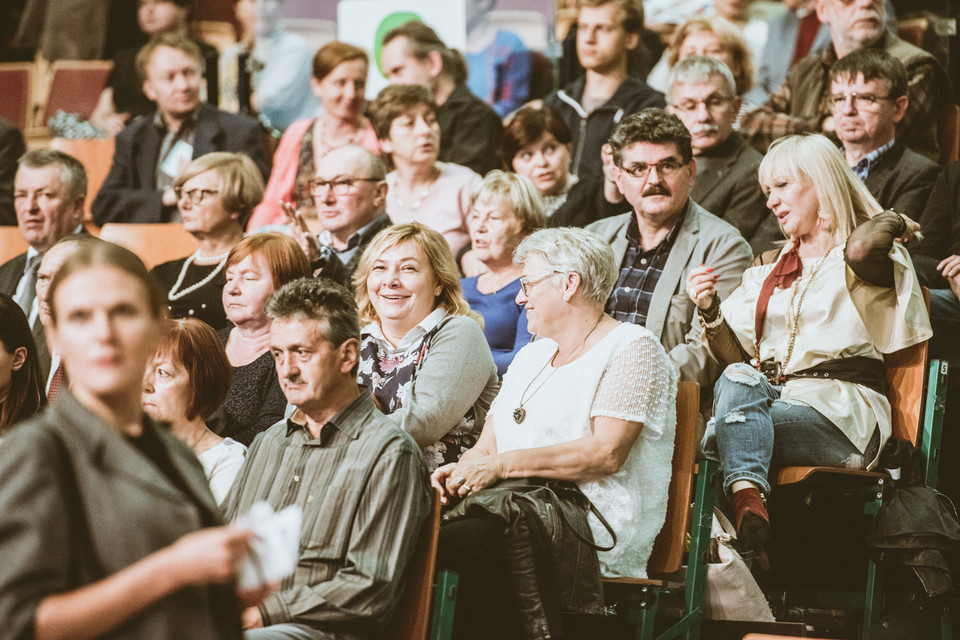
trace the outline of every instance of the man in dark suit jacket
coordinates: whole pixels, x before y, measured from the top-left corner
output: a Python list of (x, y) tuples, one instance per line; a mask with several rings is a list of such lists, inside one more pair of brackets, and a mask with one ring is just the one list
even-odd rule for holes
[(14, 179), (17, 169), (17, 161), (26, 149), (23, 135), (13, 124), (0, 116), (0, 225), (17, 225), (17, 219), (15, 211), (13, 194), (14, 186)]
[[(297, 219), (290, 227), (314, 266), (316, 275), (324, 276), (350, 287), (353, 274), (356, 270), (365, 247), (375, 235), (392, 224), (385, 212), (387, 190), (386, 167), (381, 157), (359, 146), (349, 145), (329, 151), (319, 162), (311, 188), (318, 217), (324, 228), (318, 237), (311, 234), (298, 214), (294, 214)], [(315, 270), (324, 261), (323, 270)]]
[[(43, 340), (43, 329), (39, 317), (39, 307), (36, 301), (36, 284), (42, 255), (61, 238), (70, 234), (84, 232), (82, 224), (87, 183), (84, 167), (74, 158), (62, 152), (50, 149), (36, 149), (28, 152), (21, 158), (15, 180), (15, 202), (19, 231), (29, 245), (28, 251), (13, 258), (0, 267), (0, 292), (14, 297), (25, 311), (37, 340)], [(47, 357), (41, 372), (46, 375), (49, 362)]]
[(253, 119), (220, 111), (200, 103), (201, 53), (196, 44), (183, 36), (165, 33), (151, 41), (138, 53), (137, 66), (144, 80), (144, 94), (158, 105), (155, 113), (137, 119), (117, 136), (113, 165), (92, 206), (93, 219), (99, 226), (109, 222), (128, 222), (151, 223), (178, 220), (177, 197), (172, 188), (173, 181), (191, 160), (213, 151), (244, 152), (254, 160), (266, 180), (269, 175), (269, 163), (259, 126)]
[(742, 99), (736, 95), (735, 82), (731, 72), (724, 63), (712, 58), (698, 56), (686, 59), (675, 66), (669, 80), (669, 111), (678, 116), (691, 134), (693, 151), (697, 166), (697, 173), (690, 197), (705, 209), (737, 228), (749, 243), (755, 255), (773, 247), (775, 241), (783, 239), (778, 223), (766, 206), (766, 198), (759, 185), (758, 170), (762, 157), (733, 129)]
[(906, 68), (899, 60), (882, 50), (860, 49), (837, 61), (831, 68), (831, 101), (836, 132), (848, 163), (883, 207), (919, 220), (940, 170), (938, 165), (908, 148), (895, 139), (897, 125), (903, 118), (909, 103)]

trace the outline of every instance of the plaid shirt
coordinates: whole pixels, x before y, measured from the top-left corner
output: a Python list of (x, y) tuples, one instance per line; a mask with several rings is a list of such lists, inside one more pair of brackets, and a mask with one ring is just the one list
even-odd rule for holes
[(618, 281), (606, 304), (606, 312), (618, 321), (645, 326), (647, 314), (652, 297), (688, 208), (686, 206), (674, 226), (664, 239), (655, 247), (645, 251), (641, 245), (637, 217), (632, 215), (626, 233), (628, 247), (622, 262)]
[[(740, 132), (756, 148), (763, 153), (774, 140), (785, 135), (807, 132), (821, 132), (822, 122), (832, 114), (829, 102), (830, 91), (829, 68), (838, 59), (831, 45), (804, 58), (790, 69), (785, 82), (765, 103), (742, 118)], [(935, 161), (939, 159), (938, 119), (950, 82), (939, 63), (929, 54), (885, 32), (885, 36), (875, 46), (883, 49), (903, 62), (908, 72), (907, 92), (909, 103), (904, 117), (897, 127), (897, 138), (911, 149)]]

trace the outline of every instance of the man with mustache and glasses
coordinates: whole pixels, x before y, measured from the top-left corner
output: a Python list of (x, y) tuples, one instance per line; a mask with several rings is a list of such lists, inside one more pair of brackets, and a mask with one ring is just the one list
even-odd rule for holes
[(742, 99), (737, 95), (733, 75), (725, 63), (710, 57), (695, 56), (686, 59), (676, 65), (670, 73), (667, 110), (679, 118), (691, 134), (692, 151), (697, 164), (697, 178), (691, 191), (691, 198), (698, 204), (736, 227), (749, 242), (755, 255), (774, 247), (774, 242), (783, 239), (776, 219), (769, 211), (757, 177), (761, 156), (733, 129)]
[(598, 221), (586, 227), (610, 243), (620, 266), (619, 280), (606, 304), (606, 312), (619, 321), (630, 322), (644, 326), (658, 337), (683, 380), (697, 381), (701, 386), (701, 414), (709, 415), (712, 403), (711, 387), (721, 372), (700, 340), (701, 327), (694, 323), (694, 306), (685, 292), (687, 274), (694, 268), (707, 263), (714, 268), (719, 296), (726, 296), (739, 285), (742, 274), (753, 258), (749, 245), (736, 228), (708, 212), (689, 198), (697, 172), (688, 130), (677, 117), (654, 107), (629, 116), (616, 127), (610, 139), (614, 162), (613, 171), (618, 187), (634, 211)]
[(908, 73), (908, 107), (897, 128), (897, 140), (919, 153), (935, 161), (939, 158), (938, 120), (941, 109), (949, 93), (950, 83), (945, 70), (931, 54), (902, 40), (886, 30), (884, 0), (816, 0), (816, 12), (821, 22), (829, 24), (832, 44), (797, 62), (789, 71), (785, 83), (758, 109), (743, 116), (740, 132), (760, 151), (764, 151), (774, 139), (785, 135), (806, 132), (834, 132), (834, 120), (829, 98), (831, 93), (829, 70), (835, 61), (858, 49), (867, 47), (885, 51), (903, 63)]

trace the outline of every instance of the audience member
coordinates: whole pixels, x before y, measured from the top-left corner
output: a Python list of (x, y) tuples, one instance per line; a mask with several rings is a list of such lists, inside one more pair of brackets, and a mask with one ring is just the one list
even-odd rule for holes
[[(580, 229), (550, 229), (537, 232), (522, 242), (515, 255), (524, 270), (517, 302), (527, 308), (530, 330), (541, 337), (517, 353), (478, 442), (460, 460), (436, 470), (431, 479), (447, 501), (464, 498), (446, 517), (440, 532), (438, 564), (460, 572), (454, 634), (461, 638), (561, 637), (560, 612), (603, 613), (599, 575), (644, 578), (654, 541), (665, 519), (675, 430), (677, 374), (656, 337), (642, 327), (616, 321), (604, 313), (604, 304), (617, 278), (617, 266), (608, 242)], [(563, 515), (541, 502), (551, 489), (523, 494), (524, 500), (496, 497), (509, 489), (496, 487), (500, 480), (542, 478), (561, 494), (587, 497), (609, 524), (606, 528), (581, 509), (564, 509)], [(598, 564), (595, 552), (575, 537), (583, 536), (601, 547)]]
[(504, 118), (524, 105), (530, 96), (533, 73), (533, 59), (530, 51), (516, 32), (492, 23), (489, 19), (490, 13), (497, 5), (497, 0), (467, 0), (466, 5), (466, 53), (465, 58), (468, 69), (467, 85), (472, 94), (479, 97), (492, 106), (499, 117)]
[(295, 504), (303, 510), (303, 525), (299, 535), (299, 559), (293, 573), (258, 606), (243, 611), (246, 640), (357, 638), (383, 637), (406, 582), (404, 576), (430, 505), (425, 465), (414, 441), (380, 414), (370, 394), (357, 385), (356, 374), (360, 354), (359, 323), (355, 304), (344, 287), (314, 279), (301, 279), (285, 285), (271, 298), (268, 308), (271, 324), (269, 346), (288, 402), (298, 408), (290, 419), (279, 422), (256, 439), (223, 509), (230, 520), (250, 509), (257, 501), (266, 501), (277, 510)]
[(202, 59), (199, 48), (191, 41), (181, 36), (162, 34), (143, 47), (137, 55), (137, 68), (144, 81), (144, 93), (158, 105), (155, 112), (137, 120), (118, 134), (112, 167), (93, 203), (92, 211), (95, 222), (100, 225), (110, 222), (136, 222), (145, 223), (176, 221), (178, 198), (173, 189), (173, 183), (191, 160), (213, 151), (244, 152), (253, 159), (265, 179), (269, 173), (269, 166), (259, 126), (251, 119), (221, 111), (200, 103), (199, 86)]
[(566, 124), (556, 111), (551, 106), (525, 106), (510, 116), (506, 124), (499, 151), (504, 170), (511, 171), (530, 179), (542, 196), (546, 217), (550, 217), (564, 204), (571, 190), (578, 181), (577, 176), (570, 173), (572, 146), (572, 135)]
[(832, 45), (813, 53), (796, 63), (790, 70), (783, 85), (758, 109), (744, 116), (741, 122), (741, 130), (750, 143), (762, 152), (777, 138), (790, 133), (835, 131), (831, 111), (829, 69), (835, 61), (860, 48), (869, 47), (885, 51), (904, 63), (908, 76), (908, 107), (897, 129), (897, 137), (900, 143), (933, 160), (939, 156), (938, 126), (937, 119), (948, 92), (949, 80), (939, 62), (929, 53), (898, 38), (885, 28), (885, 8), (883, 0), (817, 0), (817, 15), (821, 21), (830, 25)]
[(417, 221), (441, 233), (446, 239), (454, 255), (469, 242), (466, 221), (470, 206), (470, 195), (482, 178), (469, 168), (451, 163), (438, 161), (441, 133), (437, 117), (437, 108), (427, 89), (418, 85), (397, 85), (384, 88), (371, 105), (370, 114), (384, 155), (395, 169), (387, 175), (386, 213), (395, 224)]
[[(75, 158), (59, 151), (47, 149), (36, 149), (28, 152), (20, 158), (14, 186), (14, 204), (16, 208), (19, 232), (29, 245), (28, 250), (0, 266), (0, 293), (12, 296), (24, 311), (33, 330), (35, 339), (42, 333), (42, 325), (38, 319), (39, 309), (36, 300), (37, 275), (43, 254), (61, 238), (74, 233), (85, 233), (82, 224), (87, 185), (86, 171)], [(40, 373), (46, 376), (46, 369)]]
[(639, 46), (643, 20), (643, 8), (640, 0), (582, 0), (578, 14), (577, 55), (585, 71), (582, 77), (558, 91), (552, 93), (544, 99), (545, 104), (557, 110), (573, 135), (573, 158), (571, 171), (581, 179), (601, 177), (601, 147), (607, 140), (612, 130), (624, 116), (647, 107), (661, 107), (665, 104), (662, 94), (652, 89), (642, 80), (628, 76), (628, 58), (631, 52)]
[(311, 86), (311, 63), (314, 53), (309, 43), (301, 36), (287, 31), (283, 25), (283, 0), (234, 0), (236, 20), (241, 29), (241, 41), (225, 50), (220, 58), (220, 94), (222, 108), (230, 112), (256, 113), (266, 127), (282, 131), (298, 120), (315, 116), (319, 106)]
[(960, 162), (956, 161), (946, 166), (934, 185), (927, 204), (920, 218), (920, 225), (924, 235), (919, 242), (910, 243), (910, 251), (922, 282), (930, 288), (930, 315), (934, 332), (929, 345), (930, 358), (946, 359), (950, 364), (951, 370), (960, 370), (960, 315), (960, 228)]
[(388, 32), (382, 42), (381, 64), (385, 75), (392, 84), (423, 86), (431, 90), (435, 101), (441, 141), (439, 152), (439, 160), (465, 166), (482, 175), (498, 166), (497, 151), (502, 133), (500, 118), (492, 108), (470, 92), (465, 83), (467, 76), (466, 63), (460, 52), (448, 48), (431, 28), (419, 21), (411, 21)]
[(218, 408), (225, 399), (232, 381), (232, 368), (216, 333), (210, 326), (195, 318), (172, 320), (147, 367), (143, 383), (142, 399), (144, 412), (156, 421), (167, 423), (172, 434), (186, 443), (196, 455), (202, 466), (211, 491), (218, 504), (222, 503), (243, 463), (246, 448), (230, 438), (222, 438), (207, 427), (204, 418)]
[(0, 438), (16, 423), (32, 417), (46, 404), (36, 347), (29, 324), (23, 311), (10, 296), (0, 293)]
[(0, 117), (0, 225), (17, 225), (17, 216), (14, 204), (14, 179), (17, 171), (18, 161), (26, 150), (23, 134), (9, 121), (4, 118)]
[(482, 330), (482, 320), (464, 300), (456, 266), (442, 235), (418, 223), (396, 225), (380, 232), (364, 251), (354, 278), (355, 295), (363, 323), (359, 381), (372, 392), (383, 412), (412, 436), (424, 452), (429, 471), (454, 460), (475, 443), (498, 386), (496, 367)]
[(243, 239), (245, 225), (253, 209), (263, 196), (263, 181), (253, 161), (245, 153), (211, 152), (191, 161), (173, 184), (184, 229), (199, 240), (199, 248), (189, 256), (157, 265), (152, 271), (166, 292), (167, 308), (171, 318), (196, 317), (218, 330), (228, 326), (222, 300), (222, 290), (226, 281), (225, 268), (230, 250)]
[(72, 255), (88, 244), (102, 242), (99, 238), (86, 233), (68, 235), (61, 238), (43, 254), (38, 270), (35, 288), (40, 329), (34, 329), (34, 336), (41, 375), (45, 381), (44, 392), (48, 403), (52, 403), (62, 390), (69, 388), (70, 381), (66, 373), (65, 366), (59, 353), (51, 351), (47, 337), (53, 323), (49, 294), (50, 285), (60, 266)]
[(773, 247), (773, 243), (783, 238), (776, 220), (766, 206), (766, 199), (760, 187), (757, 172), (762, 156), (747, 144), (734, 127), (742, 99), (736, 92), (734, 79), (728, 67), (721, 61), (705, 56), (693, 56), (680, 62), (671, 70), (668, 111), (679, 118), (690, 132), (692, 148), (697, 167), (697, 176), (690, 193), (693, 201), (737, 228), (756, 254)]
[(785, 10), (772, 17), (768, 22), (768, 36), (758, 60), (757, 82), (754, 92), (749, 97), (758, 103), (765, 101), (784, 83), (788, 70), (797, 62), (811, 53), (830, 46), (830, 33), (829, 26), (820, 22), (815, 6), (817, 0), (783, 0)]
[(736, 95), (743, 97), (751, 92), (754, 84), (754, 59), (749, 47), (743, 36), (734, 25), (722, 18), (708, 18), (696, 17), (688, 20), (676, 29), (660, 63), (651, 73), (648, 81), (652, 86), (665, 92), (669, 90), (669, 73), (678, 62), (693, 56), (705, 56), (717, 59), (727, 65), (735, 78)]
[(891, 432), (891, 409), (883, 388), (883, 355), (929, 339), (930, 326), (917, 278), (905, 248), (897, 240), (912, 237), (919, 226), (895, 213), (884, 211), (847, 166), (837, 148), (823, 136), (791, 136), (775, 142), (760, 167), (760, 179), (789, 242), (783, 248), (764, 253), (743, 275), (743, 284), (721, 302), (714, 285), (723, 272), (708, 261), (690, 273), (686, 292), (695, 303), (712, 355), (726, 367), (715, 388), (715, 414), (703, 443), (704, 450), (720, 457), (724, 490), (732, 499), (739, 545), (747, 549), (761, 550), (770, 537), (770, 521), (761, 495), (770, 493), (769, 473), (776, 468), (795, 464), (863, 469), (872, 467)]
[(162, 297), (142, 263), (128, 250), (103, 241), (83, 248), (62, 264), (49, 288), (54, 337), (74, 383), (50, 408), (9, 432), (2, 444), (0, 500), (0, 612), (5, 634), (18, 638), (103, 637), (211, 639), (236, 639), (240, 632), (239, 606), (233, 585), (251, 535), (242, 527), (219, 527), (220, 517), (200, 466), (190, 449), (142, 414), (140, 398), (144, 370), (162, 331)]
[(755, 60), (761, 55), (768, 39), (768, 26), (766, 21), (755, 17), (751, 17), (751, 6), (754, 0), (713, 0), (713, 6), (715, 15), (729, 22), (738, 30), (749, 47)]
[(212, 429), (221, 436), (229, 436), (248, 447), (255, 436), (282, 419), (286, 406), (269, 350), (270, 320), (266, 312), (266, 305), (270, 296), (287, 282), (311, 275), (307, 258), (294, 240), (280, 233), (272, 232), (252, 235), (242, 240), (231, 249), (226, 264), (226, 280), (223, 290), (223, 306), (233, 327), (219, 330), (218, 334), (233, 368), (233, 382), (221, 408), (211, 420), (215, 425)]
[(526, 312), (515, 302), (522, 266), (513, 262), (514, 250), (524, 238), (546, 225), (542, 201), (536, 189), (528, 179), (522, 176), (497, 170), (489, 173), (475, 191), (468, 221), (473, 258), (481, 264), (483, 271), (479, 276), (462, 278), (461, 283), (464, 297), (472, 310), (480, 314), (484, 321), (484, 332), (500, 377), (504, 375), (517, 352), (532, 339), (526, 327)]
[[(143, 78), (138, 75), (136, 59), (140, 46), (121, 48), (113, 57), (113, 65), (105, 87), (91, 116), (90, 120), (102, 128), (110, 138), (115, 136), (134, 118), (151, 113), (156, 108), (152, 100), (145, 95), (143, 89)], [(139, 0), (137, 4), (137, 19), (141, 30), (149, 39), (165, 32), (188, 36), (192, 0)], [(192, 40), (201, 50), (204, 70), (216, 69), (218, 53), (214, 46), (196, 39)], [(208, 98), (217, 96), (215, 91), (211, 93), (208, 81)]]
[(359, 145), (374, 153), (380, 152), (376, 135), (370, 123), (362, 113), (366, 104), (365, 91), (368, 68), (368, 58), (364, 49), (340, 42), (330, 42), (322, 47), (314, 58), (311, 85), (322, 106), (322, 115), (294, 122), (284, 133), (273, 159), (274, 164), (262, 203), (256, 208), (249, 224), (251, 231), (267, 225), (284, 224), (287, 220), (281, 203), (291, 203), (299, 210), (312, 231), (318, 233), (323, 230), (323, 223), (319, 219), (307, 184), (315, 177), (316, 167), (330, 150), (347, 145)]
[(382, 159), (364, 148), (352, 144), (329, 151), (319, 162), (315, 177), (306, 186), (313, 198), (319, 221), (323, 228), (318, 237), (309, 229), (300, 212), (289, 205), (285, 206), (290, 230), (313, 265), (326, 260), (328, 265), (337, 264), (339, 269), (328, 270), (325, 266), (320, 274), (349, 286), (364, 249), (378, 232), (392, 224), (385, 211), (387, 191), (386, 168)]
[(697, 381), (701, 387), (701, 409), (705, 416), (710, 415), (711, 395), (708, 390), (721, 372), (701, 341), (701, 331), (694, 321), (695, 305), (684, 296), (687, 275), (691, 269), (703, 264), (712, 264), (721, 277), (715, 286), (726, 295), (739, 284), (742, 272), (749, 266), (752, 254), (749, 246), (737, 229), (703, 209), (689, 197), (698, 168), (692, 153), (690, 134), (678, 118), (659, 109), (650, 109), (628, 117), (614, 131), (611, 141), (617, 183), (633, 211), (596, 222), (588, 227), (611, 245), (619, 268), (617, 282), (606, 304), (606, 311), (616, 320), (644, 326), (660, 340), (683, 380)]
[(884, 209), (892, 210), (918, 221), (940, 171), (939, 165), (904, 146), (896, 137), (896, 128), (908, 109), (907, 72), (900, 60), (881, 50), (861, 48), (843, 57), (831, 66), (830, 102), (836, 134), (842, 144), (842, 151), (848, 164)]

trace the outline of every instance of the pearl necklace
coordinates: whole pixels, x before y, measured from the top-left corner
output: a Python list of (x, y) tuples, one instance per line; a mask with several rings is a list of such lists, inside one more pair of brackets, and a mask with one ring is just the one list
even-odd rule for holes
[[(420, 191), (419, 198), (408, 205), (404, 200), (399, 197), (399, 188), (396, 189), (395, 198), (396, 204), (400, 207), (408, 210), (409, 211), (415, 211), (420, 207), (423, 201), (427, 196), (439, 177), (439, 173), (434, 169), (431, 173), (431, 181)], [(399, 187), (399, 178), (398, 180), (398, 185)]]
[(186, 259), (177, 279), (175, 283), (168, 293), (168, 301), (175, 301), (204, 286), (213, 280), (216, 276), (224, 267), (230, 252), (216, 256), (208, 257), (210, 259), (219, 261), (216, 268), (208, 275), (200, 281), (181, 290), (180, 288), (183, 283), (187, 272), (190, 266), (196, 259), (200, 257), (200, 249)]

